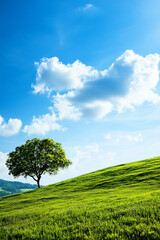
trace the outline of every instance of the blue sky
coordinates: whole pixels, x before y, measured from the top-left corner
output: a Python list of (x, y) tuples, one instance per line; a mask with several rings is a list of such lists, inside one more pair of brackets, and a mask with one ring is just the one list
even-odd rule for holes
[[(160, 119), (160, 88), (159, 78), (160, 46), (160, 2), (156, 0), (140, 0), (130, 1), (104, 0), (78, 1), (55, 0), (15, 1), (7, 0), (1, 1), (0, 16), (0, 50), (1, 54), (0, 65), (0, 178), (13, 180), (13, 176), (8, 176), (8, 172), (5, 166), (5, 161), (7, 157), (7, 153), (14, 150), (16, 146), (24, 144), (26, 140), (36, 137), (40, 138), (49, 137), (61, 143), (73, 165), (66, 170), (60, 171), (57, 176), (43, 176), (42, 184), (49, 184), (109, 166), (143, 159), (160, 155), (159, 125)], [(18, 178), (18, 180), (34, 183), (31, 179)]]

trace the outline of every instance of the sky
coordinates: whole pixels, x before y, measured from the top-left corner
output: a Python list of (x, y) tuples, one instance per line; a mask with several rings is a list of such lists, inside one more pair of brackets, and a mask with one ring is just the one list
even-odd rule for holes
[[(6, 180), (16, 180), (8, 172), (5, 163), (8, 153), (15, 150), (15, 147), (24, 144), (28, 139), (37, 138), (49, 138), (61, 143), (68, 159), (72, 160), (72, 164), (68, 169), (62, 170), (55, 176), (43, 175), (41, 185), (47, 185), (107, 167), (153, 157), (160, 155), (160, 82), (159, 74), (160, 64), (160, 0), (136, 0), (132, 1), (124, 0), (93, 0), (89, 1), (83, 0), (30, 0), (26, 1), (16, 0), (0, 1), (0, 30), (1, 34), (0, 41), (0, 134), (0, 178)], [(16, 181), (35, 183), (32, 179), (20, 177)]]

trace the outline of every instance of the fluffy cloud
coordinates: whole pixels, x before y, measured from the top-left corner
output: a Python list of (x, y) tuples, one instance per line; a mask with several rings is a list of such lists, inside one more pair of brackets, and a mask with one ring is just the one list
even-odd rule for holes
[(5, 123), (4, 118), (3, 120), (2, 116), (0, 116), (0, 136), (11, 136), (16, 134), (20, 131), (22, 124), (21, 120), (19, 119), (14, 119), (10, 118), (8, 122), (9, 123)]
[(76, 61), (72, 64), (68, 64), (66, 65), (59, 61), (60, 60), (56, 57), (52, 57), (54, 58), (43, 58), (40, 63), (36, 63), (37, 67), (37, 72), (36, 83), (37, 84), (33, 85), (34, 91), (36, 93), (40, 92), (43, 93), (46, 91), (50, 91), (52, 90), (59, 91), (82, 88), (85, 82), (97, 78), (98, 72), (91, 67), (86, 65), (82, 63), (78, 60)]
[(160, 55), (156, 54), (151, 54), (145, 57), (144, 57), (137, 55), (132, 51), (126, 51), (119, 59), (126, 63), (131, 65), (133, 70), (133, 73), (128, 81), (129, 84), (128, 89), (127, 95), (118, 99), (117, 110), (121, 112), (125, 109), (129, 108), (133, 108), (146, 102), (156, 103), (160, 101), (160, 97), (156, 92), (156, 87), (159, 81), (159, 69)]
[[(70, 108), (79, 112), (79, 116), (95, 118), (102, 118), (106, 115), (112, 111), (122, 112), (127, 109), (133, 109), (137, 106), (141, 105), (145, 102), (156, 103), (160, 101), (160, 97), (156, 91), (156, 87), (159, 81), (159, 72), (158, 65), (160, 60), (160, 56), (157, 54), (151, 54), (145, 57), (135, 54), (132, 50), (128, 50), (117, 59), (116, 58), (116, 62), (112, 64), (109, 68), (103, 71), (91, 70), (92, 74), (92, 78), (86, 75), (85, 80), (81, 86), (67, 93), (63, 94), (57, 98), (56, 107), (59, 112), (59, 105), (63, 106), (62, 105), (62, 101), (66, 107), (66, 101)], [(61, 104), (57, 104), (60, 99)], [(66, 114), (63, 114), (64, 119)], [(62, 113), (62, 108), (60, 110)]]
[(113, 104), (111, 102), (107, 101), (101, 101), (97, 100), (89, 103), (85, 103), (82, 107), (81, 110), (84, 118), (85, 117), (95, 119), (100, 119), (102, 118), (113, 110)]
[(58, 94), (55, 96), (53, 98), (54, 107), (57, 109), (58, 109), (58, 118), (59, 120), (63, 119), (78, 120), (82, 115), (82, 114), (79, 110), (79, 109), (72, 105), (67, 99), (67, 97), (71, 96), (75, 93), (69, 92), (68, 94), (64, 94), (62, 95)]
[[(99, 77), (94, 81), (87, 81), (84, 86), (84, 87), (77, 91), (75, 96), (71, 101), (75, 103), (77, 102), (86, 103), (101, 100), (101, 101), (105, 101), (109, 100), (110, 101), (115, 97), (120, 97), (126, 95), (128, 91), (129, 83), (131, 80), (133, 73), (133, 69), (131, 65), (132, 64), (125, 64), (125, 60), (119, 59), (115, 62), (117, 63), (112, 64), (110, 68), (105, 70), (101, 72), (99, 72)], [(124, 58), (124, 56), (121, 57)]]
[(39, 63), (37, 63), (37, 73), (36, 82), (34, 86), (34, 93), (54, 92), (53, 100), (54, 110), (56, 114), (48, 114), (38, 118), (33, 119), (31, 126), (25, 126), (24, 131), (30, 133), (39, 132), (44, 135), (48, 130), (61, 129), (60, 125), (55, 122), (58, 120), (67, 119), (76, 120), (82, 118), (86, 118), (99, 119), (104, 117), (113, 111), (122, 112), (128, 109), (134, 110), (135, 107), (147, 102), (154, 104), (160, 101), (160, 97), (156, 91), (156, 88), (159, 81), (159, 70), (158, 66), (160, 61), (160, 55), (156, 54), (150, 54), (145, 57), (136, 54), (131, 50), (127, 50), (107, 69), (99, 71), (90, 66), (87, 66), (78, 60), (71, 64), (64, 65), (57, 57), (50, 58), (45, 58)]
[(37, 117), (39, 118), (33, 117), (32, 122), (30, 125), (26, 125), (23, 130), (23, 132), (28, 133), (28, 135), (35, 134), (41, 135), (45, 135), (47, 132), (55, 130), (65, 130), (55, 121), (57, 120), (56, 117), (55, 113), (52, 111), (51, 113), (44, 115)]
[(159, 95), (155, 91), (156, 86), (159, 80), (159, 71), (158, 66), (160, 58), (158, 54), (152, 54), (145, 57), (137, 55), (132, 51), (128, 50), (120, 57), (116, 61), (107, 71), (107, 69), (99, 73), (100, 78), (94, 81), (86, 82), (83, 88), (77, 90), (76, 95), (70, 100), (75, 104), (77, 102), (82, 104), (85, 103), (89, 103), (91, 104), (96, 101), (108, 101), (113, 104), (118, 111), (121, 111), (125, 108), (132, 108), (145, 102), (146, 101), (154, 103), (159, 101), (160, 99)]

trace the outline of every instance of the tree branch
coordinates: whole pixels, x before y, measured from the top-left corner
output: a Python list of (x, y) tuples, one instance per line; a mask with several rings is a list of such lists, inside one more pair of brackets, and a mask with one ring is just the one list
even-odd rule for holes
[(34, 176), (30, 175), (28, 176), (32, 177), (36, 182), (37, 180)]

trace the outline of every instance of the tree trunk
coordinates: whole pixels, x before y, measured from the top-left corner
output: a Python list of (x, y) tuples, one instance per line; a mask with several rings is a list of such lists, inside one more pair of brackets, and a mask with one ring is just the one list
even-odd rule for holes
[(40, 188), (40, 178), (39, 180), (38, 178), (37, 183), (38, 188)]

